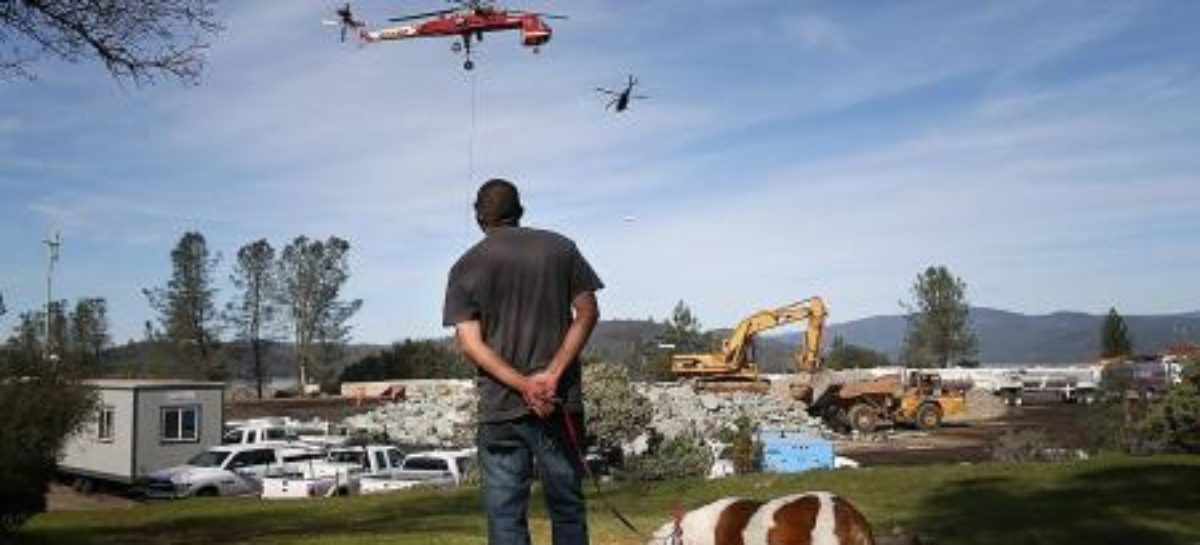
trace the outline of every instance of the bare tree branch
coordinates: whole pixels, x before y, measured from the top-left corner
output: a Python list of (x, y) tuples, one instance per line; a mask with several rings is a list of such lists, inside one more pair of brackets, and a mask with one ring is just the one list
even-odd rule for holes
[(98, 60), (117, 80), (128, 80), (138, 84), (150, 83), (163, 76), (175, 78), (185, 83), (194, 83), (202, 71), (208, 39), (222, 28), (214, 19), (215, 0), (0, 0), (0, 77), (32, 76), (31, 66), (43, 57), (56, 57), (65, 61)]

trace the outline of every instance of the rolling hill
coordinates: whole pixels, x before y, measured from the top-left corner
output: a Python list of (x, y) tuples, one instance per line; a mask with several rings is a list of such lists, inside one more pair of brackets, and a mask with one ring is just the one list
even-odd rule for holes
[[(979, 339), (979, 360), (985, 364), (1008, 364), (1085, 362), (1096, 359), (1099, 348), (1099, 331), (1105, 316), (1066, 311), (1040, 315), (1025, 314), (983, 307), (973, 307), (970, 315)], [(1136, 352), (1155, 353), (1171, 343), (1200, 340), (1200, 312), (1175, 314), (1125, 316)], [(895, 359), (899, 356), (906, 328), (905, 315), (876, 316), (828, 325), (826, 335), (827, 341), (840, 334), (848, 342), (882, 352)], [(603, 358), (619, 360), (630, 354), (633, 347), (655, 338), (664, 329), (662, 324), (644, 320), (601, 321), (589, 346), (590, 351)], [(772, 368), (786, 366), (785, 354), (794, 349), (800, 334), (795, 328), (781, 334), (765, 335), (758, 343), (764, 361)], [(713, 331), (720, 337), (728, 329)]]

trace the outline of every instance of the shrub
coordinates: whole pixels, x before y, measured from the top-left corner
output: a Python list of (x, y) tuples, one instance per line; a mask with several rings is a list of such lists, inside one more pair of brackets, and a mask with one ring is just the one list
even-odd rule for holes
[(25, 358), (13, 351), (0, 351), (0, 469), (0, 536), (13, 532), (30, 517), (45, 510), (45, 496), (55, 472), (58, 455), (67, 437), (81, 427), (94, 413), (94, 397), (92, 390), (71, 379), (56, 366), (39, 358), (21, 361)]
[(645, 431), (653, 416), (653, 409), (647, 398), (635, 390), (625, 367), (611, 363), (596, 362), (586, 364), (583, 369), (583, 381), (586, 427), (591, 443), (606, 451), (616, 450)]
[(763, 445), (758, 439), (759, 425), (743, 412), (734, 422), (732, 427), (722, 429), (718, 434), (718, 440), (729, 444), (729, 458), (738, 474), (742, 474), (762, 471)]
[(702, 438), (695, 434), (683, 434), (664, 440), (661, 435), (651, 429), (648, 450), (641, 455), (626, 460), (625, 467), (618, 475), (619, 479), (634, 481), (657, 481), (702, 476), (707, 475), (713, 462), (711, 451)]
[(1147, 434), (1169, 450), (1193, 452), (1200, 452), (1200, 388), (1190, 380), (1185, 380), (1181, 383), (1171, 386), (1163, 397), (1152, 405), (1145, 418), (1144, 427)]
[(1183, 370), (1181, 383), (1168, 386), (1161, 397), (1153, 398), (1142, 395), (1117, 373), (1106, 373), (1105, 390), (1101, 404), (1094, 409), (1090, 429), (1095, 444), (1100, 447), (1117, 449), (1131, 454), (1148, 454), (1170, 451), (1200, 452), (1200, 366), (1192, 364)]
[(992, 458), (997, 461), (1008, 462), (1021, 462), (1034, 461), (1042, 459), (1042, 453), (1048, 448), (1048, 442), (1044, 432), (1037, 430), (1011, 430), (1003, 433), (992, 443)]

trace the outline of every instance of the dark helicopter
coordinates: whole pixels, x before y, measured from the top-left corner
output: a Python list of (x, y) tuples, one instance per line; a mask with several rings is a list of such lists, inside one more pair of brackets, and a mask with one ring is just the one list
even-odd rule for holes
[(629, 106), (632, 99), (645, 99), (650, 97), (639, 95), (632, 94), (633, 89), (638, 83), (637, 78), (630, 74), (626, 87), (621, 91), (617, 91), (601, 88), (596, 88), (597, 91), (613, 97), (606, 105), (606, 109), (613, 109), (618, 113), (625, 111)]

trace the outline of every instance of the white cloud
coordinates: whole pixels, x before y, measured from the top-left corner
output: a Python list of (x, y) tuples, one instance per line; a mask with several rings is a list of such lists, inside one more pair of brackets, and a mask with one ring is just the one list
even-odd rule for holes
[[(480, 178), (501, 174), (522, 183), (531, 222), (575, 235), (610, 285), (604, 296), (607, 316), (662, 316), (679, 297), (692, 301), (707, 325), (725, 325), (755, 307), (814, 294), (829, 296), (839, 320), (893, 310), (914, 273), (931, 262), (945, 262), (977, 288), (978, 299), (1022, 309), (1095, 305), (1106, 293), (1132, 298), (1174, 278), (1169, 271), (1117, 277), (1114, 262), (1162, 259), (1151, 224), (1195, 226), (1197, 161), (1191, 152), (1200, 127), (1196, 62), (1162, 55), (1126, 67), (1043, 74), (1054, 63), (1100, 46), (1147, 17), (1140, 6), (1010, 3), (965, 8), (957, 3), (906, 4), (865, 10), (839, 5), (827, 12), (786, 6), (770, 13), (726, 3), (670, 2), (632, 6), (590, 1), (537, 7), (570, 14), (539, 58), (521, 49), (510, 34), (488, 36), (477, 58), (474, 179), (468, 177), (471, 81), (443, 40), (344, 47), (318, 20), (328, 15), (313, 3), (227, 4), (228, 28), (213, 49), (205, 82), (195, 89), (166, 86), (133, 92), (87, 88), (71, 78), (53, 84), (72, 99), (17, 95), (17, 107), (0, 105), (0, 188), (10, 187), (20, 151), (22, 209), (65, 224), (87, 242), (124, 245), (138, 268), (106, 289), (132, 292), (166, 269), (168, 248), (184, 229), (200, 229), (224, 253), (263, 235), (280, 246), (295, 235), (344, 236), (354, 244), (350, 295), (367, 299), (357, 330), (366, 341), (436, 333), (445, 268), (477, 235), (467, 205)], [(611, 85), (633, 72), (651, 97), (620, 116), (606, 112), (593, 87)], [(359, 9), (375, 20), (395, 5), (376, 1)], [(29, 132), (37, 146), (18, 142), (13, 126)]]

